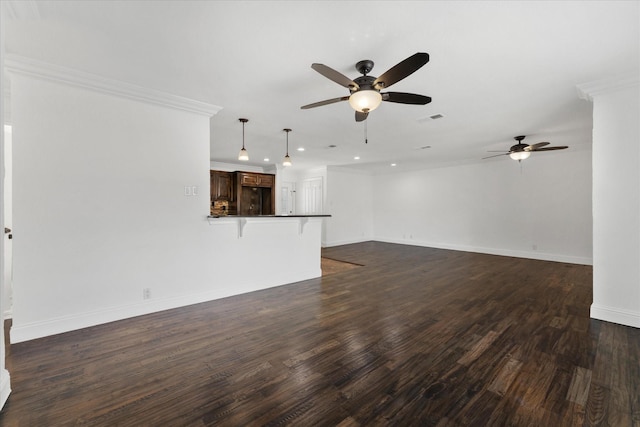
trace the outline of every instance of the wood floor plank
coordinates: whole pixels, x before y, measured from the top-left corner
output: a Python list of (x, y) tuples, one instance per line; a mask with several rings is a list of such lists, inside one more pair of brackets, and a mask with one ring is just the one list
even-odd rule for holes
[(323, 249), (323, 257), (354, 264), (316, 279), (106, 324), (6, 347), (13, 391), (0, 415), (1, 426), (293, 426), (582, 426), (637, 426), (640, 422), (640, 330), (590, 319), (592, 267), (586, 266), (373, 242)]
[(609, 411), (609, 402), (610, 390), (598, 383), (593, 381), (590, 385), (589, 396), (587, 400), (587, 406), (585, 422), (585, 426), (592, 426), (615, 425), (609, 423), (610, 412)]
[(576, 403), (582, 406), (585, 406), (587, 401), (591, 379), (591, 370), (579, 367), (576, 367), (568, 390), (566, 398), (568, 401)]
[(458, 360), (458, 363), (467, 366), (480, 357), (483, 352), (487, 350), (496, 339), (499, 334), (493, 331), (489, 331), (485, 336), (481, 338), (471, 350), (466, 353), (463, 357)]
[(522, 362), (514, 358), (510, 357), (506, 358), (505, 362), (498, 375), (489, 385), (487, 389), (503, 397), (506, 394), (509, 387), (514, 380), (522, 366)]

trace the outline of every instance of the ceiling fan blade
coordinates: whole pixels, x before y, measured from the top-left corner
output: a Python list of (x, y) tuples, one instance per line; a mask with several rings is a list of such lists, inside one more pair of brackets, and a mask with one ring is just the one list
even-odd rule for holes
[(302, 106), (301, 109), (308, 109), (317, 107), (334, 103), (347, 100), (349, 99), (349, 96), (342, 96), (344, 97), (335, 98), (322, 101)]
[(549, 147), (532, 150), (530, 151), (537, 151), (535, 152), (544, 151), (548, 151), (559, 150), (568, 148), (568, 146), (555, 146), (553, 147)]
[(410, 75), (426, 64), (429, 60), (429, 53), (416, 53), (392, 67), (380, 76), (374, 81), (373, 86), (380, 88), (387, 88)]
[(424, 105), (429, 103), (432, 101), (431, 97), (416, 94), (399, 92), (387, 92), (381, 94), (383, 101), (399, 103), (405, 104)]
[(536, 151), (538, 148), (543, 147), (550, 144), (549, 142), (542, 142), (538, 143), (530, 145), (523, 150), (525, 151)]
[(345, 76), (339, 72), (323, 64), (313, 63), (310, 67), (327, 78), (351, 90), (357, 90), (360, 86), (352, 80)]
[(494, 155), (482, 158), (482, 159), (486, 159), (490, 158), (497, 157), (505, 155), (509, 155), (511, 153), (504, 153), (502, 154)]
[(357, 111), (355, 113), (355, 118), (356, 122), (360, 122), (366, 120), (368, 116), (368, 112), (366, 113), (365, 113)]

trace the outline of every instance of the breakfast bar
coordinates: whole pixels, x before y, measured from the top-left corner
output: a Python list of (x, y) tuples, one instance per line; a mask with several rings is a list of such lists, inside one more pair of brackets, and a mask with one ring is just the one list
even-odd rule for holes
[(207, 219), (210, 238), (219, 243), (220, 247), (212, 261), (216, 266), (216, 278), (234, 288), (226, 290), (226, 295), (238, 294), (297, 282), (321, 276), (321, 254), (323, 221), (331, 215), (267, 215), (239, 216), (235, 215), (221, 216), (210, 215)]

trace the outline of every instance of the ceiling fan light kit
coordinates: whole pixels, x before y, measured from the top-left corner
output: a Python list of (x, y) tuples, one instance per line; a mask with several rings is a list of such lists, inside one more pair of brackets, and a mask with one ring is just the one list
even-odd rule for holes
[(355, 122), (365, 121), (370, 112), (378, 108), (382, 101), (416, 105), (425, 105), (431, 102), (431, 98), (427, 96), (400, 92), (387, 92), (381, 93), (380, 90), (387, 88), (410, 75), (426, 64), (429, 60), (429, 53), (418, 52), (397, 64), (378, 77), (369, 76), (368, 74), (373, 68), (374, 62), (370, 60), (359, 61), (354, 68), (363, 75), (352, 80), (335, 70), (323, 64), (316, 63), (312, 64), (311, 68), (331, 80), (350, 90), (350, 95), (326, 100), (302, 106), (301, 109), (308, 109), (348, 100), (350, 105), (355, 111)]
[(368, 113), (376, 109), (381, 104), (382, 100), (382, 95), (378, 91), (372, 90), (360, 90), (353, 93), (349, 98), (349, 103), (354, 110), (363, 113)]
[(513, 152), (509, 153), (510, 158), (514, 160), (518, 160), (518, 161), (527, 159), (530, 155), (531, 153), (527, 151), (516, 151), (518, 152)]

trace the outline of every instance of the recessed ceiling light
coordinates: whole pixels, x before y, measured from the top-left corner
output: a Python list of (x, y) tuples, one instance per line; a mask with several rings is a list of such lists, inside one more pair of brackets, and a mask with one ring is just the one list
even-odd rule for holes
[(391, 165), (389, 166), (394, 167), (398, 165), (395, 163), (391, 163)]
[(269, 161), (269, 158), (264, 158), (264, 161), (267, 162)]
[(304, 147), (300, 147), (296, 149), (298, 150), (297, 151), (301, 152), (305, 151), (305, 148)]
[(354, 159), (354, 160), (358, 160), (361, 158), (359, 156), (355, 156)]

